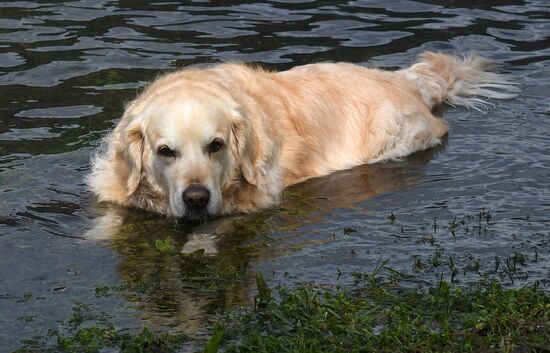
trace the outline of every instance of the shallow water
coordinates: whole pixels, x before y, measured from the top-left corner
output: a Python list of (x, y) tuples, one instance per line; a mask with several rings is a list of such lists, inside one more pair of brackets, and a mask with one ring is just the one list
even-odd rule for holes
[[(46, 336), (48, 329), (61, 329), (77, 303), (87, 303), (121, 328), (175, 328), (193, 337), (205, 335), (213, 317), (231, 305), (250, 303), (254, 295), (254, 274), (263, 273), (273, 285), (312, 281), (320, 283), (352, 283), (354, 272), (372, 271), (380, 261), (410, 277), (410, 285), (428, 284), (442, 277), (466, 285), (492, 276), (513, 287), (537, 282), (548, 290), (550, 273), (550, 22), (548, 1), (484, 1), (482, 6), (468, 1), (306, 1), (232, 2), (102, 1), (63, 2), (0, 1), (0, 347), (2, 352), (24, 347), (52, 345)], [(408, 66), (423, 49), (458, 53), (475, 52), (505, 64), (502, 70), (518, 81), (523, 94), (512, 101), (498, 101), (489, 113), (447, 108), (442, 114), (452, 127), (445, 145), (401, 161), (362, 167), (307, 182), (289, 189), (281, 207), (249, 216), (218, 220), (188, 232), (177, 229), (171, 221), (144, 213), (94, 204), (83, 183), (91, 153), (116, 122), (124, 104), (160, 72), (192, 64), (231, 60), (254, 61), (279, 70), (301, 64), (326, 61), (348, 61), (371, 67), (394, 68)], [(119, 287), (112, 295), (101, 295), (103, 287)]]

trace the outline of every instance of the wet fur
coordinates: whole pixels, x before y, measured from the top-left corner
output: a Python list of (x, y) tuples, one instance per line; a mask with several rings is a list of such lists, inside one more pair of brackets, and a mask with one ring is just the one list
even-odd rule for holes
[[(87, 181), (99, 200), (140, 208), (167, 215), (180, 216), (176, 206), (171, 204), (169, 192), (155, 169), (155, 137), (150, 133), (163, 124), (169, 123), (176, 129), (186, 124), (195, 128), (204, 123), (215, 124), (227, 139), (226, 151), (215, 160), (206, 159), (208, 166), (190, 162), (182, 163), (182, 173), (173, 172), (169, 183), (210, 183), (219, 198), (219, 204), (212, 213), (223, 214), (252, 211), (278, 203), (283, 187), (358, 165), (398, 158), (439, 144), (448, 130), (447, 123), (432, 114), (433, 108), (443, 103), (481, 110), (490, 104), (481, 98), (508, 99), (517, 95), (517, 88), (501, 75), (487, 71), (491, 66), (490, 62), (478, 56), (459, 57), (426, 51), (417, 63), (409, 68), (392, 72), (367, 68), (347, 63), (301, 65), (285, 72), (271, 72), (241, 64), (221, 64), (205, 69), (186, 69), (163, 76), (153, 83), (127, 107), (123, 116), (112, 133), (106, 137), (103, 149), (93, 160), (93, 169)], [(201, 139), (182, 130), (178, 138), (189, 144)], [(166, 116), (154, 115), (150, 107), (165, 107)], [(203, 118), (194, 116), (194, 107), (205, 112)], [(189, 114), (178, 113), (177, 107), (185, 107)], [(186, 107), (186, 102), (191, 100), (199, 105)]]

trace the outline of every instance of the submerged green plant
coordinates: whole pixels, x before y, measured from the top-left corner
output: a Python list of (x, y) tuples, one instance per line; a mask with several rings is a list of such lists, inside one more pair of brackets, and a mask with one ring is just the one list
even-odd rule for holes
[(171, 237), (167, 237), (167, 238), (163, 240), (159, 239), (155, 240), (155, 247), (159, 252), (163, 253), (167, 252), (171, 252), (175, 250), (175, 242), (173, 238)]
[(171, 353), (177, 351), (184, 339), (183, 335), (166, 333), (154, 334), (149, 329), (143, 328), (141, 332), (133, 335), (123, 330), (119, 330), (112, 326), (91, 326), (93, 327), (82, 328), (71, 334), (62, 335), (58, 333), (54, 333), (57, 338), (57, 347), (63, 352), (80, 352), (93, 353), (98, 352), (104, 348), (118, 348), (120, 353)]

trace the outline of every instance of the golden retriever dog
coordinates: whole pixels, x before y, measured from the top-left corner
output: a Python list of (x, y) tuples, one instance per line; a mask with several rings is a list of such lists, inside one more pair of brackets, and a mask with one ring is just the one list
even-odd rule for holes
[(189, 68), (168, 74), (156, 80), (128, 106), (113, 132), (105, 138), (104, 149), (94, 159), (88, 183), (99, 200), (143, 209), (194, 222), (202, 221), (210, 216), (252, 211), (271, 206), (279, 201), (283, 189), (290, 185), (362, 164), (396, 159), (439, 144), (448, 130), (447, 123), (431, 113), (435, 106), (445, 103), (481, 110), (490, 104), (481, 98), (507, 99), (516, 96), (518, 89), (503, 76), (487, 71), (491, 62), (477, 56), (458, 57), (426, 51), (414, 66), (393, 72), (367, 68), (347, 63), (323, 63), (300, 66), (279, 73), (236, 63), (219, 64), (208, 68)]

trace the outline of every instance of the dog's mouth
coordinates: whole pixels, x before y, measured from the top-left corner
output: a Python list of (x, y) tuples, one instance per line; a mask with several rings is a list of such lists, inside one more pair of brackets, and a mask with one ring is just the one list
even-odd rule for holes
[(206, 209), (188, 209), (184, 215), (177, 220), (177, 221), (180, 226), (187, 227), (191, 226), (192, 227), (198, 226), (208, 220), (210, 216)]

